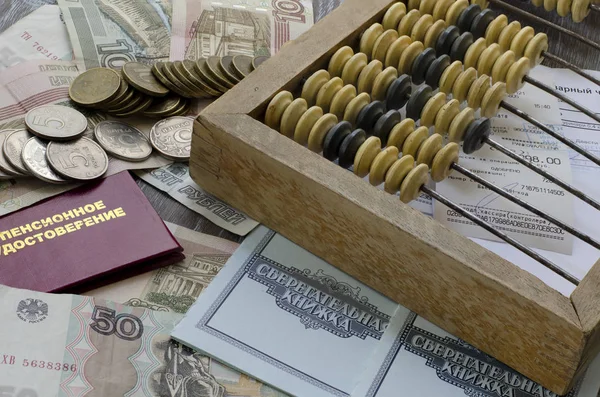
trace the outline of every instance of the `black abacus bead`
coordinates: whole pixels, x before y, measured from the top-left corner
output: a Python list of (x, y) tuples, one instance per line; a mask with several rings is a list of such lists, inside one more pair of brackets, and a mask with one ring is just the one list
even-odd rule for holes
[(323, 153), (324, 157), (331, 161), (335, 161), (339, 155), (339, 151), (341, 144), (345, 137), (349, 135), (352, 131), (352, 124), (347, 121), (342, 121), (334, 126), (327, 134), (324, 140), (323, 147)]
[(449, 55), (441, 55), (431, 64), (426, 74), (426, 84), (430, 86), (434, 90), (438, 88), (440, 79), (443, 73), (450, 64), (451, 63)]
[(357, 118), (356, 126), (359, 128), (364, 130), (368, 133), (372, 131), (378, 119), (382, 116), (385, 111), (385, 105), (380, 101), (374, 101), (364, 107), (359, 114)]
[(469, 125), (465, 134), (463, 145), (463, 152), (466, 154), (471, 154), (477, 151), (482, 148), (485, 143), (486, 139), (490, 136), (491, 132), (491, 124), (489, 119), (485, 118), (481, 118), (476, 120), (475, 120)]
[(492, 23), (496, 16), (493, 10), (489, 9), (485, 9), (476, 16), (469, 30), (474, 35), (475, 39), (478, 39), (485, 36), (488, 26)]
[(420, 119), (421, 113), (425, 105), (433, 95), (432, 92), (432, 88), (426, 85), (419, 87), (411, 97), (408, 102), (406, 109), (406, 113), (407, 117), (412, 119), (416, 121)]
[(460, 15), (457, 21), (456, 25), (460, 30), (462, 32), (469, 31), (472, 25), (475, 18), (481, 11), (481, 7), (476, 4), (472, 4), (465, 9)]
[(366, 134), (364, 130), (360, 129), (356, 129), (344, 138), (344, 139), (340, 146), (339, 153), (339, 165), (344, 168), (349, 168), (353, 165), (355, 157), (361, 145), (365, 142), (366, 138)]
[(454, 43), (450, 53), (450, 57), (452, 61), (463, 61), (466, 53), (469, 48), (474, 42), (473, 35), (469, 32), (464, 32)]
[(417, 56), (414, 62), (413, 62), (411, 74), (412, 74), (412, 80), (415, 85), (421, 85), (425, 80), (426, 73), (429, 68), (431, 64), (436, 58), (436, 54), (434, 48), (427, 48)]
[(381, 116), (375, 125), (373, 135), (379, 137), (381, 141), (382, 146), (386, 147), (389, 135), (394, 126), (401, 122), (401, 114), (396, 110), (391, 110)]
[(406, 104), (410, 97), (412, 92), (412, 84), (410, 76), (406, 75), (402, 75), (395, 80), (394, 80), (388, 89), (386, 96), (386, 105), (387, 109), (395, 109), (399, 110)]
[(440, 35), (436, 43), (435, 50), (438, 55), (445, 54), (449, 54), (451, 50), (452, 46), (454, 42), (460, 35), (460, 31), (458, 27), (452, 25), (445, 29)]

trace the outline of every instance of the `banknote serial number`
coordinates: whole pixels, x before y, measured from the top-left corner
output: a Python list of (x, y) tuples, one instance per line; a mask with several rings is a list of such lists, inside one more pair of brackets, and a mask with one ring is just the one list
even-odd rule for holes
[(45, 369), (50, 371), (75, 372), (77, 371), (77, 364), (71, 364), (58, 362), (54, 362), (39, 360), (34, 360), (24, 359), (22, 363), (22, 367), (29, 367), (34, 368)]
[[(34, 41), (32, 47), (35, 49), (40, 53), (53, 60), (59, 60), (59, 57), (51, 52), (37, 41)], [(29, 41), (32, 37), (32, 36), (29, 32), (25, 31), (21, 34), (21, 38), (25, 41)]]

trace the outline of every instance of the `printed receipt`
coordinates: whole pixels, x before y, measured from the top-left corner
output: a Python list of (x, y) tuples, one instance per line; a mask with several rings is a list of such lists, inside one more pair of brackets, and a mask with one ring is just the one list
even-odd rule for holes
[[(526, 246), (571, 255), (573, 248), (573, 237), (561, 228), (511, 202), (465, 176), (455, 171), (448, 179), (436, 185), (437, 192), (448, 198)], [(461, 151), (459, 164), (528, 203), (568, 224), (573, 225), (573, 200), (570, 194), (538, 174), (485, 144), (482, 149), (471, 155), (466, 155)], [(492, 119), (492, 139), (520, 155), (535, 165), (568, 183), (572, 180), (569, 153), (546, 134), (513, 114), (501, 109), (498, 115)], [(526, 84), (519, 92), (508, 97), (506, 101), (552, 128), (559, 128), (561, 122), (558, 101), (553, 97), (530, 85)], [(495, 241), (502, 241), (441, 203), (434, 202), (434, 219), (465, 236)]]

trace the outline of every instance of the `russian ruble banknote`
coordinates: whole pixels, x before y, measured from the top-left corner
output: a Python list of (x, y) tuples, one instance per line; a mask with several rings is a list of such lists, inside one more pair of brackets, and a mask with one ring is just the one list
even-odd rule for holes
[(247, 234), (257, 226), (258, 222), (250, 218), (245, 214), (229, 206), (229, 205), (204, 191), (192, 179), (189, 172), (189, 165), (180, 163), (175, 163), (150, 171), (136, 171), (137, 176), (154, 187), (164, 192), (182, 204), (194, 211), (204, 216), (212, 222), (221, 227), (233, 233), (243, 236)]
[(2, 32), (29, 14), (45, 4), (56, 4), (56, 0), (4, 0), (0, 2), (0, 32)]
[(226, 0), (215, 2), (208, 0), (173, 0), (173, 17), (170, 56), (170, 60), (197, 59), (201, 57), (235, 55), (262, 56), (274, 55), (288, 41), (294, 39), (307, 30), (314, 24), (313, 6), (311, 0), (275, 0), (271, 1), (253, 0)]
[(58, 4), (61, 9), (68, 31), (75, 58), (81, 65), (84, 70), (96, 67), (120, 68), (125, 62), (136, 61), (147, 63), (168, 60), (171, 36), (172, 0), (59, 0)]
[[(210, 283), (239, 245), (227, 240), (196, 232), (170, 223), (166, 223), (173, 235), (184, 249), (185, 258), (182, 262), (125, 280), (85, 293), (85, 295), (122, 303), (126, 305), (163, 312), (184, 314)], [(206, 356), (198, 356), (204, 371), (214, 378), (225, 390), (225, 396), (264, 397), (284, 397), (285, 395)], [(216, 397), (216, 393), (201, 396)]]

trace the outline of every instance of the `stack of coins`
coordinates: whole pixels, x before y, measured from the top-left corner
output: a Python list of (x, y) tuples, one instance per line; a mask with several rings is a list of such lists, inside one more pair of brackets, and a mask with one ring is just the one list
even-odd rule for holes
[(190, 107), (190, 99), (213, 98), (218, 97), (229, 90), (268, 58), (263, 56), (253, 58), (248, 56), (239, 55), (233, 56), (202, 58), (196, 61), (187, 60), (172, 62), (158, 62), (151, 67), (138, 62), (130, 62), (123, 65), (121, 71), (104, 68), (93, 68), (79, 75), (72, 84), (69, 93), (72, 100), (80, 106), (101, 110), (116, 117), (126, 117), (140, 114), (149, 117), (162, 118), (186, 114)]
[(177, 161), (189, 161), (193, 120), (185, 117), (175, 116), (160, 121), (152, 128), (149, 140), (143, 132), (128, 124), (118, 121), (104, 121), (97, 124), (94, 130), (95, 141), (83, 135), (89, 126), (86, 117), (76, 110), (69, 107), (56, 105), (48, 105), (35, 108), (28, 112), (25, 119), (26, 128), (0, 131), (0, 171), (14, 177), (32, 176), (49, 183), (61, 184), (71, 181), (88, 181), (102, 177), (108, 170), (109, 158), (108, 153), (118, 159), (134, 162), (144, 161), (150, 157), (154, 148), (164, 157)]

